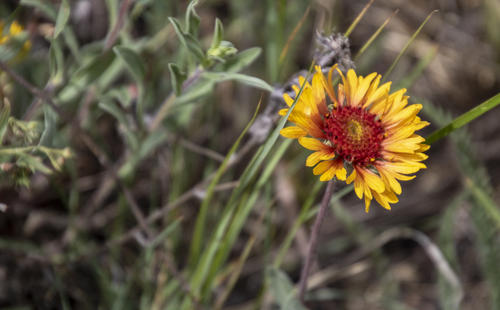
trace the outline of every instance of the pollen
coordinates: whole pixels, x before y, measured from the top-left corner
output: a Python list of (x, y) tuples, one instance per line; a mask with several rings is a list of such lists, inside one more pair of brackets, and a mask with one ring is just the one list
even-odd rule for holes
[(337, 155), (346, 161), (355, 164), (364, 166), (374, 161), (375, 159), (380, 157), (381, 143), (384, 138), (384, 130), (379, 121), (375, 120), (375, 115), (359, 107), (345, 106), (341, 106), (333, 109), (325, 118), (325, 131), (327, 138), (331, 143)]

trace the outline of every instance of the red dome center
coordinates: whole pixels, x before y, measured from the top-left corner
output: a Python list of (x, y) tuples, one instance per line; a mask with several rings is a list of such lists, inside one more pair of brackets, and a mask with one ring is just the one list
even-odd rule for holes
[(325, 118), (325, 132), (329, 141), (331, 142), (336, 154), (341, 158), (354, 164), (365, 165), (380, 157), (380, 145), (384, 137), (384, 130), (379, 121), (375, 119), (375, 115), (370, 113), (363, 109), (358, 107), (344, 106), (345, 107), (334, 108)]

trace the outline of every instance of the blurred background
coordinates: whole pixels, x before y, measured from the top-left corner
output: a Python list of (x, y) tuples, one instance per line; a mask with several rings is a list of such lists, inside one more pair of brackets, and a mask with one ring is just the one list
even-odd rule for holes
[[(7, 309), (301, 309), (285, 301), (298, 279), (315, 210), (322, 196), (323, 186), (304, 164), (308, 151), (280, 137), (253, 181), (237, 196), (240, 178), (277, 123), (276, 111), (285, 104), (278, 98), (296, 73), (308, 69), (318, 50), (317, 34), (344, 33), (368, 2), (364, 1), (291, 1), (279, 0), (255, 1), (201, 0), (195, 7), (200, 26), (188, 29), (189, 1), (118, 0), (24, 1), (5, 0), (0, 3), (0, 16), (6, 25), (15, 19), (25, 28), (31, 46), (25, 56), (14, 61), (1, 60), (13, 71), (0, 73), (1, 100), (10, 102), (11, 118), (1, 148), (41, 145), (52, 148), (22, 155), (2, 153), (0, 205), (0, 307)], [(332, 207), (321, 231), (319, 254), (311, 275), (307, 306), (313, 309), (500, 309), (500, 181), (500, 112), (496, 108), (431, 147), (425, 169), (413, 181), (405, 182), (400, 200), (390, 212), (374, 203), (368, 214), (349, 186), (338, 181)], [(500, 2), (496, 0), (375, 0), (348, 38), (343, 51), (351, 58), (358, 74), (385, 73), (430, 12), (437, 10), (402, 56), (389, 77), (394, 89), (407, 88), (412, 102), (425, 105), (421, 116), (432, 124), (419, 133), (424, 136), (500, 92)], [(212, 281), (197, 284), (196, 273), (231, 200), (237, 210), (235, 233), (218, 267), (210, 270)], [(263, 102), (254, 127), (248, 131), (212, 193), (206, 187), (253, 115), (260, 98)], [(194, 45), (208, 55), (202, 62), (181, 41), (168, 17), (176, 17)], [(13, 77), (12, 72), (51, 98), (61, 111), (56, 114), (43, 99)], [(193, 247), (199, 215), (205, 203), (208, 211), (197, 252)], [(216, 17), (222, 21), (224, 48), (211, 49)], [(389, 17), (388, 24), (365, 50), (359, 51)], [(240, 76), (204, 75), (208, 72), (240, 72)]]

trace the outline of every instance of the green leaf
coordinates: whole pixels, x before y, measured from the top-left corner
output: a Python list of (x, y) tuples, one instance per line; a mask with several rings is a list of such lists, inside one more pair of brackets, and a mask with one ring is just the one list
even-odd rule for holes
[(211, 45), (211, 48), (217, 48), (220, 44), (222, 40), (224, 31), (223, 29), (223, 25), (219, 18), (216, 18), (214, 29), (214, 32)]
[(10, 118), (11, 108), (10, 104), (7, 99), (6, 101), (4, 98), (3, 103), (0, 100), (0, 145), (2, 145), (4, 136), (8, 128), (9, 118)]
[(44, 129), (41, 136), (39, 144), (41, 146), (48, 146), (48, 147), (52, 146), (53, 142), (54, 135), (56, 134), (56, 129), (57, 115), (55, 111), (49, 106), (48, 105), (44, 105), (43, 109), (44, 113)]
[(469, 179), (466, 179), (466, 186), (470, 189), (471, 193), (477, 204), (481, 205), (482, 207), (496, 225), (498, 230), (500, 231), (500, 210), (498, 206), (488, 193), (484, 189), (479, 186), (473, 181)]
[[(486, 168), (478, 159), (475, 150), (477, 149), (473, 144), (465, 128), (462, 129), (454, 131), (450, 136), (457, 149), (456, 155), (463, 175), (467, 176), (465, 183), (471, 195), (471, 202), (473, 205), (469, 212), (475, 226), (476, 238), (476, 243), (480, 259), (482, 272), (487, 282), (490, 289), (492, 309), (500, 309), (500, 270), (497, 265), (500, 260), (500, 243), (498, 238), (499, 228), (499, 224), (498, 207), (494, 203), (490, 193), (493, 191)], [(451, 117), (429, 103), (424, 101), (425, 105), (424, 111), (434, 122), (442, 125), (449, 121)]]
[[(259, 103), (253, 116), (236, 141), (231, 148), (215, 175), (207, 189), (205, 197), (196, 220), (195, 229), (191, 243), (190, 260), (190, 265), (193, 266), (198, 258), (201, 251), (202, 242), (205, 235), (205, 225), (207, 213), (213, 196), (215, 187), (226, 170), (232, 155), (235, 153), (238, 148), (241, 141), (253, 123), (258, 113), (260, 107), (261, 101)], [(199, 264), (197, 269), (199, 272), (195, 273), (195, 278), (198, 286), (201, 286), (204, 275), (208, 271), (201, 266), (208, 267), (209, 264), (205, 264), (212, 261), (214, 255), (206, 257), (206, 252), (199, 261), (203, 262)], [(215, 247), (211, 251), (215, 255)]]
[(489, 99), (477, 106), (471, 109), (455, 119), (447, 125), (435, 131), (427, 137), (425, 143), (429, 145), (445, 137), (457, 129), (460, 128), (476, 118), (489, 111), (494, 108), (500, 104), (500, 93)]
[(273, 87), (266, 82), (261, 79), (243, 74), (237, 73), (215, 72), (203, 72), (203, 77), (216, 81), (220, 82), (230, 80), (234, 80), (244, 84), (265, 90), (271, 92), (273, 91)]
[(175, 103), (178, 105), (189, 103), (194, 101), (208, 94), (212, 91), (216, 81), (204, 79), (201, 79), (175, 100)]
[(124, 132), (127, 144), (132, 151), (136, 153), (139, 148), (139, 140), (134, 131), (130, 130), (129, 123), (125, 114), (113, 101), (109, 100), (104, 100), (99, 103), (98, 107), (109, 113), (116, 118), (118, 122), (123, 126)]
[(296, 297), (296, 293), (293, 284), (289, 278), (284, 272), (279, 269), (272, 267), (268, 267), (266, 270), (266, 280), (268, 281), (271, 294), (279, 305), (280, 309), (287, 310), (307, 310), (300, 302)]
[(399, 53), (393, 62), (388, 69), (384, 74), (382, 80), (382, 84), (390, 74), (397, 64), (402, 56), (406, 51), (421, 31), (425, 25), (432, 16), (433, 14), (437, 12), (437, 10), (435, 10), (431, 12), (421, 24), (419, 27), (413, 34)]
[(185, 41), (185, 35), (180, 24), (176, 18), (172, 17), (168, 17), (168, 19), (174, 28), (174, 30), (176, 33), (179, 40), (183, 46), (187, 47), (187, 43)]
[(51, 163), (54, 168), (55, 169), (59, 171), (62, 169), (62, 163), (63, 165), (65, 159), (69, 158), (72, 156), (71, 152), (69, 148), (61, 149), (54, 149), (41, 146), (37, 148), (39, 149), (38, 150), (44, 153), (49, 159)]
[[(217, 253), (221, 241), (223, 240), (224, 234), (231, 222), (231, 218), (234, 213), (235, 207), (243, 191), (248, 185), (255, 175), (278, 138), (280, 130), (283, 128), (289, 116), (295, 107), (296, 103), (302, 93), (305, 83), (301, 88), (288, 112), (280, 121), (264, 145), (259, 149), (250, 162), (240, 178), (239, 186), (233, 191), (222, 216), (205, 251), (204, 252), (196, 269), (193, 274), (193, 278), (191, 284), (194, 291), (197, 294), (204, 282), (210, 269), (218, 269), (219, 265), (213, 266), (214, 257)], [(312, 65), (309, 72), (310, 75)], [(218, 260), (218, 264), (222, 260)], [(187, 305), (186, 307), (182, 309), (187, 309)]]
[(123, 179), (130, 178), (128, 177), (132, 176), (137, 166), (145, 157), (149, 155), (162, 143), (166, 140), (167, 136), (166, 132), (162, 130), (157, 130), (147, 136), (147, 137), (140, 145), (137, 152), (134, 152), (132, 156), (121, 168), (118, 173), (119, 177)]
[[(457, 273), (461, 270), (457, 270), (459, 265), (458, 262), (457, 251), (455, 247), (455, 227), (457, 211), (458, 207), (470, 196), (470, 192), (466, 190), (457, 195), (447, 207), (439, 222), (439, 233), (438, 237), (439, 243), (439, 247), (442, 251), (445, 258), (450, 264), (450, 267), (453, 268)], [(442, 272), (438, 272), (438, 284), (439, 300), (442, 310), (456, 310), (460, 309), (460, 302), (463, 296), (461, 288), (453, 285), (445, 277)]]
[(179, 23), (176, 18), (171, 17), (167, 17), (173, 26), (179, 40), (183, 46), (187, 48), (190, 52), (192, 54), (200, 61), (200, 63), (204, 64), (206, 60), (205, 58), (205, 54), (197, 40), (193, 36), (193, 35), (189, 33), (185, 33), (182, 29)]
[(56, 17), (56, 12), (55, 8), (46, 1), (44, 0), (21, 0), (20, 3), (21, 5), (30, 6), (38, 9), (44, 13), (48, 17), (55, 21)]
[(249, 65), (254, 62), (257, 57), (261, 54), (262, 50), (260, 47), (255, 47), (242, 51), (237, 54), (226, 60), (224, 67), (221, 71), (232, 72), (238, 72)]
[(75, 72), (72, 77), (72, 80), (80, 80), (79, 82), (84, 85), (81, 86), (86, 86), (94, 82), (106, 71), (113, 61), (115, 57), (115, 53), (108, 51), (96, 57), (95, 57), (90, 61)]
[(70, 17), (70, 8), (69, 4), (67, 0), (62, 0), (57, 17), (55, 26), (54, 35), (54, 39), (56, 39), (63, 30)]
[(194, 36), (198, 35), (197, 34), (200, 22), (200, 18), (197, 13), (196, 14), (195, 8), (198, 3), (198, 0), (192, 0), (189, 4), (186, 11), (185, 21), (186, 25), (186, 33), (188, 33)]
[(58, 40), (54, 39), (50, 39), (51, 43), (49, 51), (49, 57), (50, 79), (52, 84), (58, 85), (62, 83), (64, 78), (64, 72), (65, 68), (64, 63), (64, 56), (63, 51), (61, 45)]
[(125, 114), (115, 103), (110, 100), (106, 100), (99, 102), (98, 107), (109, 113), (117, 119), (120, 124), (127, 128), (129, 127), (129, 125)]
[(176, 95), (180, 95), (182, 90), (182, 85), (185, 80), (187, 77), (186, 73), (182, 72), (179, 67), (175, 64), (173, 63), (169, 63), (168, 66), (170, 73), (171, 83)]
[(148, 249), (153, 249), (160, 245), (161, 245), (162, 241), (163, 243), (167, 237), (179, 227), (180, 223), (183, 219), (179, 218), (174, 221), (174, 222), (167, 225), (163, 231), (156, 236), (151, 242), (147, 244)]
[(41, 158), (34, 156), (28, 154), (23, 152), (18, 152), (17, 154), (18, 158), (16, 162), (16, 165), (28, 168), (33, 171), (38, 171), (45, 174), (50, 174), (53, 172), (50, 168), (43, 164)]
[(122, 46), (117, 46), (113, 48), (113, 52), (123, 61), (128, 69), (131, 73), (138, 84), (143, 84), (145, 77), (145, 68), (141, 58), (135, 51), (129, 48)]

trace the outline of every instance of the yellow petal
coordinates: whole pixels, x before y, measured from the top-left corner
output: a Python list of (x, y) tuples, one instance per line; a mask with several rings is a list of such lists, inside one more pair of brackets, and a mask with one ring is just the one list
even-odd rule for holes
[(356, 177), (356, 170), (353, 170), (352, 172), (346, 180), (346, 183), (349, 184), (353, 182), (353, 181)]
[(306, 166), (311, 167), (315, 166), (317, 163), (323, 160), (327, 160), (331, 159), (335, 157), (335, 155), (332, 151), (332, 153), (328, 153), (323, 151), (317, 151), (319, 152), (315, 152), (309, 155), (306, 160)]
[(346, 179), (346, 173), (347, 175), (346, 169), (342, 166), (341, 168), (337, 167), (336, 172), (336, 176), (338, 180), (345, 181)]
[(357, 171), (362, 177), (366, 184), (375, 191), (379, 193), (381, 193), (385, 191), (385, 187), (384, 183), (380, 177), (368, 170), (364, 169), (360, 168), (362, 169), (357, 169)]
[(366, 195), (365, 198), (365, 212), (368, 213), (369, 211), (370, 204), (371, 202), (371, 198), (368, 198)]
[(401, 185), (391, 173), (385, 169), (381, 168), (382, 167), (377, 167), (378, 170), (387, 186), (391, 188), (397, 195), (401, 194), (402, 190)]
[(333, 161), (323, 161), (321, 162), (313, 168), (313, 174), (316, 175), (320, 175), (327, 171), (333, 164)]
[(288, 138), (294, 139), (306, 136), (307, 134), (308, 133), (304, 130), (296, 126), (292, 126), (284, 128), (280, 131), (280, 133), (283, 137)]
[(363, 179), (362, 181), (361, 177), (357, 177), (354, 182), (354, 186), (355, 192), (358, 198), (361, 199), (362, 199), (364, 191)]
[(385, 196), (383, 196), (375, 192), (374, 195), (375, 200), (383, 207), (388, 210), (391, 210), (391, 207), (388, 202)]
[(358, 86), (357, 88), (352, 95), (352, 105), (355, 106), (359, 105), (362, 101), (362, 100), (365, 96), (373, 80), (377, 75), (377, 73), (373, 73), (363, 78), (363, 77), (360, 76), (358, 82)]
[(324, 144), (320, 141), (318, 139), (306, 137), (301, 137), (303, 138), (299, 138), (298, 142), (305, 148), (313, 151), (326, 150), (330, 149), (328, 148), (330, 147)]
[(289, 120), (308, 132), (308, 134), (314, 137), (319, 138), (324, 138), (324, 134), (320, 127), (313, 121), (312, 121), (310, 117), (299, 111), (294, 110), (289, 117)]
[(358, 80), (356, 74), (353, 69), (349, 69), (347, 73), (347, 78), (348, 86), (349, 87), (345, 88), (345, 84), (344, 82), (345, 93), (347, 100), (348, 105), (353, 105), (352, 99), (357, 89), (358, 84)]
[(288, 106), (291, 107), (294, 101), (294, 100), (289, 94), (285, 93), (283, 96), (283, 98)]
[(324, 182), (327, 181), (331, 180), (334, 177), (335, 173), (335, 169), (332, 167), (331, 167), (323, 173), (320, 177), (320, 181)]
[(313, 92), (314, 100), (316, 103), (318, 112), (322, 115), (324, 115), (329, 112), (328, 111), (326, 104), (325, 94), (325, 90), (323, 86), (322, 79), (324, 79), (323, 75), (320, 70), (320, 72), (315, 73), (312, 79), (312, 88)]

